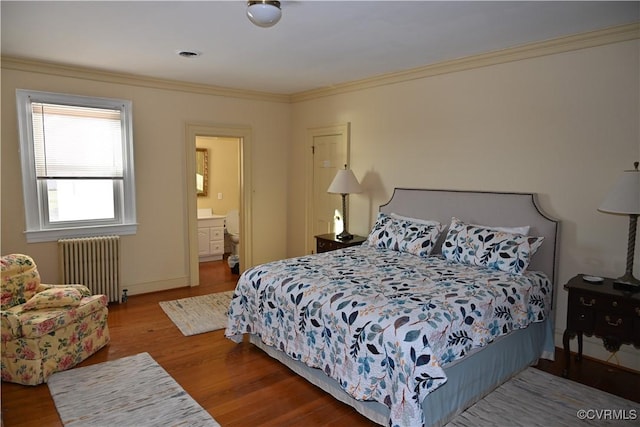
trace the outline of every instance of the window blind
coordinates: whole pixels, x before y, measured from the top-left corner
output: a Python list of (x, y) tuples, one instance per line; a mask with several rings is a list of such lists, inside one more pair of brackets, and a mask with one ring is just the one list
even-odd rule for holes
[(123, 179), (122, 114), (121, 110), (61, 105), (32, 102), (32, 108), (36, 179)]

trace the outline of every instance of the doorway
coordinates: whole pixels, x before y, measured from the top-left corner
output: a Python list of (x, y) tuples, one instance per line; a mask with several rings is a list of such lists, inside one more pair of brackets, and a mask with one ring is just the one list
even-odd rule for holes
[[(235, 137), (205, 136), (197, 135), (196, 140), (196, 151), (202, 154), (196, 163), (196, 175), (198, 192), (197, 197), (197, 217), (212, 215), (217, 215), (225, 216), (228, 224), (229, 212), (240, 212), (240, 163), (240, 139)], [(199, 228), (199, 254), (204, 254), (205, 260), (212, 259), (222, 259), (223, 254), (234, 253), (232, 244), (227, 234), (216, 233), (215, 240), (211, 237), (202, 236), (201, 231), (209, 232), (208, 228)], [(219, 242), (216, 238), (222, 237)], [(200, 261), (204, 260), (200, 256)]]
[(215, 160), (209, 155), (210, 169), (209, 193), (212, 199), (208, 203), (214, 213), (224, 213), (236, 205), (239, 212), (240, 237), (239, 250), (240, 264), (239, 268), (240, 273), (252, 265), (252, 255), (251, 244), (252, 238), (251, 215), (251, 129), (247, 127), (239, 127), (193, 124), (187, 124), (186, 129), (185, 157), (186, 161), (187, 212), (188, 234), (188, 252), (189, 280), (190, 286), (197, 286), (199, 282), (199, 269), (197, 215), (198, 203), (196, 184), (196, 148), (201, 143), (205, 145), (214, 144), (213, 140), (234, 145), (237, 152), (235, 175), (234, 185), (228, 185), (229, 190), (220, 191), (222, 187), (217, 187), (213, 180), (216, 173), (213, 169), (220, 159)]

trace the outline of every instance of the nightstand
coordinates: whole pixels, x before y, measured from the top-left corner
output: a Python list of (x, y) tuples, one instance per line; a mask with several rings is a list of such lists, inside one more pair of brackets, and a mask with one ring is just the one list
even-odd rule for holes
[(320, 235), (315, 236), (317, 244), (317, 248), (316, 252), (319, 253), (345, 248), (347, 247), (360, 245), (367, 239), (366, 237), (354, 235), (352, 239), (348, 240), (341, 240), (337, 238), (335, 233), (326, 234)]
[(640, 293), (632, 293), (616, 289), (613, 284), (614, 279), (606, 278), (601, 282), (597, 283), (586, 282), (583, 274), (572, 277), (564, 287), (569, 293), (567, 311), (567, 326), (563, 336), (563, 344), (565, 356), (565, 367), (563, 371), (563, 376), (567, 377), (570, 364), (570, 340), (578, 335), (578, 353), (575, 360), (581, 360), (583, 348), (583, 334), (596, 336), (602, 338), (604, 347), (611, 352), (617, 352), (622, 344), (631, 344), (640, 348)]

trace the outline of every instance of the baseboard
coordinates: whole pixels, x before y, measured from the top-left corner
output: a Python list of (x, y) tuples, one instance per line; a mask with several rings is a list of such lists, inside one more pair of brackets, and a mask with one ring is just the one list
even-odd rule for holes
[(122, 289), (127, 289), (127, 296), (136, 295), (167, 290), (172, 289), (181, 288), (189, 286), (189, 279), (186, 275), (185, 277), (181, 277), (167, 280), (150, 282), (134, 284), (124, 285)]
[[(594, 336), (583, 336), (583, 356), (614, 366), (620, 366), (635, 372), (640, 372), (640, 350), (632, 345), (622, 345), (620, 349), (614, 356), (605, 349), (601, 339)], [(563, 348), (563, 331), (555, 331), (555, 339), (556, 347)], [(573, 338), (570, 342), (570, 351), (577, 353), (578, 349), (577, 339)]]

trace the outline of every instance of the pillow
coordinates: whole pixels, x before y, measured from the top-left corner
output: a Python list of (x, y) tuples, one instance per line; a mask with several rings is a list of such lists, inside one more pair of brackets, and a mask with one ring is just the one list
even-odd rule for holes
[[(482, 227), (489, 228), (499, 231), (516, 234), (528, 235), (531, 226), (509, 227), (500, 227), (486, 226), (474, 224), (470, 224), (478, 227)], [(413, 218), (400, 215), (395, 213), (391, 213), (390, 216), (392, 218), (411, 221), (417, 223), (431, 225), (441, 225), (438, 221)]]
[(498, 227), (478, 225), (473, 226), (485, 228), (507, 233), (525, 235), (525, 236), (529, 234), (530, 226), (510, 227)]
[(87, 297), (92, 296), (92, 292), (85, 285), (75, 284), (56, 285), (46, 284), (40, 284), (35, 292), (41, 292), (48, 289), (63, 288), (71, 288), (75, 289), (79, 291), (82, 297)]
[(370, 246), (395, 250), (399, 250), (399, 241), (403, 238), (404, 232), (401, 224), (397, 221), (393, 219), (387, 214), (380, 212), (376, 221), (368, 237), (368, 242)]
[(407, 219), (400, 219), (409, 217), (403, 217), (379, 213), (376, 221), (368, 238), (369, 245), (379, 248), (384, 248), (398, 251), (411, 253), (418, 256), (425, 257), (429, 255), (433, 249), (440, 234), (444, 227), (437, 221), (420, 220), (414, 221)]
[(487, 267), (515, 274), (522, 274), (528, 266), (531, 258), (543, 242), (544, 237), (531, 237), (520, 234), (501, 231), (491, 227), (485, 227), (472, 224), (467, 224), (454, 217), (452, 221), (446, 238), (442, 248), (443, 257), (451, 262)]
[(466, 224), (471, 226), (485, 228), (494, 230), (509, 233), (516, 234), (529, 235), (530, 226), (510, 227), (489, 226), (485, 225), (474, 224)]
[(435, 225), (439, 226), (440, 224), (438, 221), (421, 219), (408, 217), (399, 215), (400, 214), (392, 213), (391, 212), (390, 217), (396, 219), (409, 221), (415, 223), (429, 225)]
[(439, 223), (432, 220), (430, 224), (408, 221), (403, 221), (404, 234), (399, 246), (400, 252), (407, 252), (422, 257), (426, 257), (430, 255), (434, 248), (440, 234), (445, 227)]
[(63, 307), (75, 307), (79, 305), (82, 297), (80, 291), (74, 288), (66, 287), (62, 287), (58, 288), (51, 288), (35, 294), (35, 295), (24, 304), (23, 310), (32, 310)]

